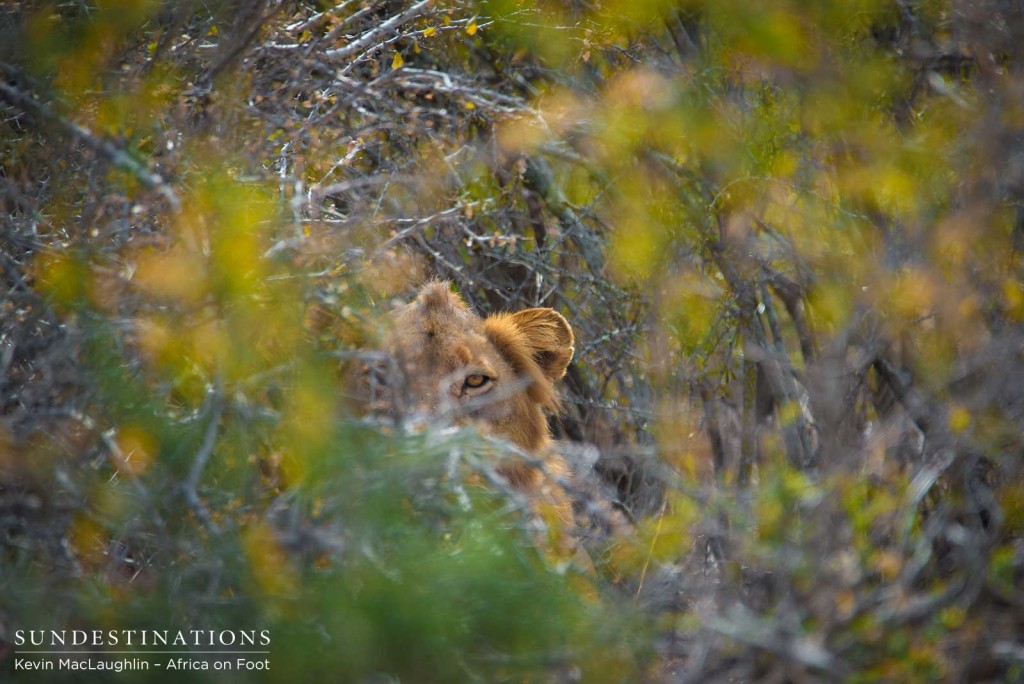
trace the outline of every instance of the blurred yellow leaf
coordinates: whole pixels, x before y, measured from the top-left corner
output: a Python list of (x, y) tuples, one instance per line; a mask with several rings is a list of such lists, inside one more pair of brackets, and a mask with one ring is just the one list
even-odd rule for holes
[(139, 253), (136, 259), (133, 281), (138, 290), (149, 295), (162, 298), (169, 298), (189, 303), (198, 301), (206, 291), (206, 284), (200, 256), (180, 248), (176, 248), (166, 252), (147, 250)]
[(885, 578), (890, 581), (896, 578), (903, 567), (903, 559), (901, 555), (893, 551), (881, 550), (875, 553), (873, 557), (873, 564), (876, 570)]
[(1009, 315), (1018, 322), (1024, 320), (1024, 290), (1021, 283), (1012, 277), (1003, 281), (1002, 286), (1002, 295), (1003, 303), (1006, 308)]
[(612, 266), (625, 276), (643, 279), (651, 274), (660, 261), (663, 245), (663, 235), (655, 217), (649, 214), (653, 209), (643, 191), (638, 188), (634, 188), (636, 195), (632, 197), (622, 206), (617, 228), (611, 237), (611, 247), (609, 254)]
[(951, 430), (955, 433), (961, 433), (969, 427), (971, 422), (971, 417), (967, 409), (961, 406), (957, 406), (950, 411), (949, 418), (949, 425)]
[(841, 616), (847, 617), (852, 615), (857, 605), (857, 598), (855, 593), (851, 589), (845, 588), (838, 591), (835, 597), (835, 606)]
[(119, 471), (135, 476), (141, 475), (152, 465), (156, 451), (156, 444), (152, 435), (139, 425), (128, 425), (120, 430), (117, 437), (120, 461), (115, 464)]
[(779, 410), (779, 420), (781, 425), (786, 426), (792, 425), (801, 415), (801, 405), (796, 401), (791, 400), (783, 403)]
[(468, 35), (475, 35), (478, 29), (478, 27), (475, 19), (472, 19), (465, 29)]
[(74, 519), (67, 534), (67, 539), (71, 546), (77, 553), (77, 557), (91, 565), (100, 566), (107, 560), (106, 553), (107, 538), (104, 532), (97, 523), (81, 514)]
[(135, 319), (135, 332), (137, 341), (142, 352), (147, 359), (154, 363), (164, 363), (168, 361), (172, 345), (173, 336), (169, 327), (163, 320), (153, 317), (146, 317), (140, 316)]
[(192, 346), (191, 355), (205, 367), (210, 370), (220, 367), (230, 357), (231, 349), (230, 340), (223, 321), (217, 319), (213, 319), (196, 326), (191, 335)]
[(401, 54), (396, 51), (393, 58), (392, 65), (392, 69), (397, 69), (401, 68), (404, 64), (404, 60), (401, 55)]
[(999, 504), (1005, 516), (1005, 529), (1008, 534), (1019, 535), (1024, 531), (1024, 485), (1015, 484), (1003, 488), (999, 494)]
[(280, 596), (292, 594), (297, 589), (298, 581), (294, 570), (289, 563), (287, 554), (281, 545), (272, 527), (262, 520), (250, 525), (242, 534), (242, 543), (252, 576), (260, 590), (267, 594)]
[(945, 629), (955, 629), (963, 624), (967, 616), (965, 609), (963, 607), (954, 605), (943, 609), (939, 613), (939, 619)]
[(49, 294), (62, 304), (69, 304), (82, 293), (83, 276), (81, 265), (72, 257), (66, 254), (58, 252), (44, 252), (37, 258), (36, 265), (37, 278), (42, 290)]

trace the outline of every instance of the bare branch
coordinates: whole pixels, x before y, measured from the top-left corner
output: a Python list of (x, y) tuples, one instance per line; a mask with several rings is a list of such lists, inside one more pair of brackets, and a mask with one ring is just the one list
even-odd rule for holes
[(21, 91), (7, 83), (0, 82), (0, 98), (30, 114), (41, 121), (54, 126), (68, 136), (81, 142), (91, 149), (109, 160), (118, 168), (131, 174), (145, 187), (156, 191), (164, 197), (175, 212), (181, 210), (181, 202), (171, 187), (157, 174), (153, 173), (121, 149), (108, 140), (101, 138), (85, 127), (59, 115), (43, 104), (36, 101), (28, 94)]
[(217, 388), (210, 391), (209, 419), (202, 443), (195, 456), (187, 477), (182, 484), (182, 488), (185, 500), (202, 523), (211, 534), (219, 534), (219, 528), (213, 521), (209, 511), (198, 495), (198, 485), (205, 467), (211, 456), (216, 445), (220, 421), (223, 411), (223, 399), (220, 390)]
[(367, 31), (343, 47), (327, 51), (323, 54), (329, 58), (344, 59), (352, 56), (371, 45), (379, 38), (423, 14), (433, 0), (422, 0), (405, 11), (392, 17), (373, 29)]

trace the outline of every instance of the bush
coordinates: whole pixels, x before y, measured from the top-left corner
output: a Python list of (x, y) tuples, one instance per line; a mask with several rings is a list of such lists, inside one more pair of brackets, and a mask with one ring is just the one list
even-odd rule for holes
[[(136, 3), (13, 4), (0, 13), (3, 304), (0, 329), (0, 656), (13, 673), (20, 630), (269, 630), (271, 670), (233, 672), (235, 679), (445, 680), (1012, 679), (1021, 677), (1021, 436), (1024, 426), (1020, 85), (1024, 21), (1011, 2), (712, 3), (302, 2)], [(542, 551), (529, 512), (491, 467), (510, 446), (470, 431), (353, 416), (340, 367), (372, 339), (377, 315), (427, 277), (447, 277), (478, 312), (552, 305), (573, 323), (578, 350), (564, 383), (566, 410), (551, 426), (567, 452), (599, 455), (578, 474), (630, 519), (630, 527), (592, 541), (593, 574)], [(108, 676), (178, 680), (184, 673), (159, 669)], [(581, 516), (606, 510), (578, 492)], [(224, 673), (188, 671), (187, 677), (222, 681)]]

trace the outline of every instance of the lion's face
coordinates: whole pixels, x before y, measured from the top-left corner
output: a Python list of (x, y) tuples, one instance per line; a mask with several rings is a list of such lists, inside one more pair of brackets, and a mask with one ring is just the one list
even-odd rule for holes
[(553, 382), (563, 375), (575, 349), (572, 330), (563, 317), (552, 309), (538, 308), (480, 319), (445, 283), (431, 283), (423, 288), (415, 299), (391, 313), (386, 345), (396, 371), (376, 376), (385, 383), (393, 404), (398, 397), (406, 410), (431, 416), (473, 420), (486, 430), (504, 436), (527, 450), (539, 450), (549, 439), (544, 411), (558, 408)]

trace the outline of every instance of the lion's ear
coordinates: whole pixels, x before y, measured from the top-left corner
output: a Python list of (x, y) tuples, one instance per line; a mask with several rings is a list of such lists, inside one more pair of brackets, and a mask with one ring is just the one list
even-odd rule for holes
[(544, 375), (552, 381), (562, 377), (574, 353), (574, 337), (571, 327), (562, 315), (550, 308), (532, 308), (507, 315), (507, 320), (517, 328), (523, 341), (527, 344), (531, 355)]

